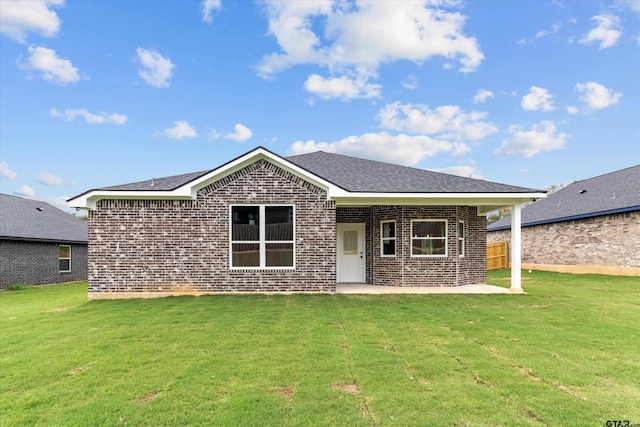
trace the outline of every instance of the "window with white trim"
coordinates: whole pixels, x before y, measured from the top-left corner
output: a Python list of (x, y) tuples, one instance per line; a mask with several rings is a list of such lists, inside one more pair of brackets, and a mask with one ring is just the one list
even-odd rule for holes
[(71, 245), (59, 245), (59, 272), (71, 272)]
[(447, 256), (447, 220), (421, 220), (411, 220), (411, 239), (412, 249), (411, 256), (415, 257), (426, 256)]
[(230, 207), (230, 227), (231, 231), (230, 250), (230, 268), (294, 268), (294, 206), (288, 205), (237, 205)]
[(390, 221), (381, 221), (381, 227), (380, 225), (381, 235), (381, 257), (394, 257), (396, 254), (396, 220)]
[(458, 224), (458, 253), (460, 257), (464, 257), (465, 255), (465, 225), (464, 221), (459, 221)]

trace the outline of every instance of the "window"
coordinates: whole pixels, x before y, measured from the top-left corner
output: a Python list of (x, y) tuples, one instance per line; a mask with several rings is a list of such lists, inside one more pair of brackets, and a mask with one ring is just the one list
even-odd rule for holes
[(294, 268), (294, 206), (248, 205), (243, 206), (231, 206), (231, 268)]
[(447, 220), (411, 220), (412, 235), (411, 239), (412, 247), (412, 256), (447, 256)]
[(71, 246), (67, 245), (59, 245), (59, 272), (71, 272)]
[(391, 257), (396, 255), (396, 221), (381, 221), (381, 256), (387, 256)]
[(460, 257), (464, 257), (465, 255), (465, 229), (464, 225), (465, 225), (463, 221), (459, 221), (458, 224), (458, 253)]

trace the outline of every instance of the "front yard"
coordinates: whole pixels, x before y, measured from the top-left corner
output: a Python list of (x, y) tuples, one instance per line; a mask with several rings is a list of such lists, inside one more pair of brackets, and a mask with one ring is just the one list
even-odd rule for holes
[[(86, 284), (58, 285), (0, 293), (0, 425), (253, 425), (368, 426), (455, 425), (491, 426), (536, 425), (606, 425), (607, 420), (625, 420), (640, 424), (640, 285), (638, 278), (522, 272), (527, 295), (330, 295), (178, 297), (154, 300), (86, 301)], [(489, 273), (489, 284), (508, 286), (508, 270)]]

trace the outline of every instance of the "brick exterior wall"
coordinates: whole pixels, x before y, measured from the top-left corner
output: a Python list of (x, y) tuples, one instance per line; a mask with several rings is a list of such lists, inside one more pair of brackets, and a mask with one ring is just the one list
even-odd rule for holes
[[(325, 191), (264, 160), (260, 160), (200, 190), (195, 201), (147, 200), (101, 200), (90, 214), (89, 225), (89, 298), (99, 298), (109, 294), (157, 296), (171, 294), (193, 294), (223, 292), (334, 292), (336, 281), (336, 245), (335, 234), (336, 212), (334, 202), (327, 201)], [(229, 230), (230, 208), (234, 204), (295, 204), (295, 269), (257, 269), (230, 270)]]
[[(640, 211), (630, 212), (526, 227), (522, 227), (522, 249), (523, 263), (530, 264), (594, 266), (629, 267), (640, 268)], [(488, 242), (511, 241), (511, 230), (489, 231), (487, 237)]]
[[(486, 283), (486, 217), (477, 215), (477, 208), (462, 206), (374, 206), (370, 208), (338, 208), (336, 214), (338, 223), (360, 222), (366, 224), (366, 282), (375, 285), (398, 286), (458, 286), (468, 284)], [(448, 257), (411, 257), (411, 219), (443, 219), (447, 221), (447, 231)], [(387, 220), (396, 220), (396, 257), (381, 257), (380, 222)], [(458, 256), (458, 221), (464, 221), (466, 234), (464, 257)]]
[(87, 245), (71, 244), (71, 272), (59, 272), (59, 243), (6, 240), (0, 240), (0, 288), (5, 288), (10, 285), (20, 284), (35, 285), (81, 281), (87, 280)]

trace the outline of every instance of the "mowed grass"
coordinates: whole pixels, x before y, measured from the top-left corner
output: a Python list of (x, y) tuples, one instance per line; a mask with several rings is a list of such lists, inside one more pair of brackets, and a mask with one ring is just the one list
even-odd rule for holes
[[(182, 297), (151, 300), (86, 301), (86, 284), (59, 285), (0, 293), (0, 425), (86, 425), (359, 426), (428, 426), (605, 425), (607, 420), (627, 420), (640, 424), (640, 284), (638, 278), (523, 272), (527, 295), (278, 295)], [(488, 283), (508, 286), (509, 270), (490, 273)]]

